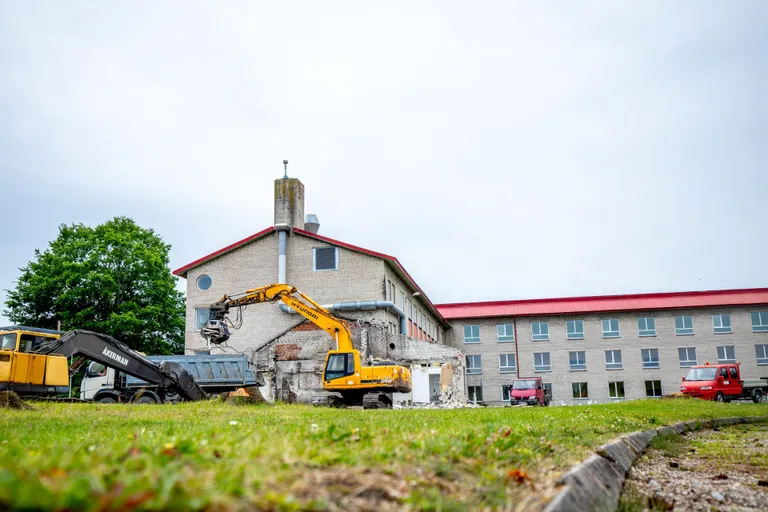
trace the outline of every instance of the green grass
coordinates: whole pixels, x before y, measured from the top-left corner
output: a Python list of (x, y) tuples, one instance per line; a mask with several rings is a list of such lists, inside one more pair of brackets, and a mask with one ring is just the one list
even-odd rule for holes
[[(534, 408), (489, 408), (453, 410), (342, 410), (296, 406), (234, 406), (219, 402), (194, 403), (171, 406), (150, 406), (36, 403), (33, 411), (0, 410), (0, 507), (95, 509), (107, 507), (128, 509), (191, 508), (327, 509), (367, 507), (397, 510), (405, 508), (453, 510), (503, 507), (535, 495), (559, 472), (588, 455), (596, 446), (620, 434), (690, 419), (735, 416), (768, 416), (767, 404), (721, 404), (692, 400), (652, 400), (592, 406)], [(515, 468), (526, 472), (532, 479), (521, 484), (507, 477)]]

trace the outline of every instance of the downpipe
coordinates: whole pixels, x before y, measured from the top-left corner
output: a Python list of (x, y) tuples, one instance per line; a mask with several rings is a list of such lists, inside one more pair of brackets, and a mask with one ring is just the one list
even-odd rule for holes
[[(368, 300), (370, 301), (358, 301), (344, 302), (321, 306), (330, 311), (366, 311), (380, 309), (386, 309), (399, 317), (399, 326), (400, 334), (407, 335), (406, 320), (406, 315), (396, 304), (391, 301)], [(296, 311), (284, 304), (280, 304), (279, 307), (282, 312), (296, 315)]]

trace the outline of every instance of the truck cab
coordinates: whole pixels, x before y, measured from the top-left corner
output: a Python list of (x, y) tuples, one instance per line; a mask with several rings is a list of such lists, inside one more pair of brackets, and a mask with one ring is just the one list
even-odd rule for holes
[(549, 403), (549, 398), (545, 392), (541, 377), (530, 377), (528, 378), (522, 378), (514, 380), (512, 384), (509, 388), (510, 405), (532, 405), (547, 406)]

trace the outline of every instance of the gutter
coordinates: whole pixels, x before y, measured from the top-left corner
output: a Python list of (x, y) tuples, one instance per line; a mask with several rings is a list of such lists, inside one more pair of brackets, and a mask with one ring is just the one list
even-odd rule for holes
[[(407, 335), (406, 320), (406, 315), (396, 304), (391, 301), (370, 300), (366, 301), (355, 301), (336, 303), (328, 305), (322, 305), (323, 308), (329, 311), (363, 311), (381, 309), (385, 309), (399, 317), (399, 326), (400, 334)], [(279, 307), (282, 312), (296, 315), (296, 311), (284, 304), (280, 304)]]

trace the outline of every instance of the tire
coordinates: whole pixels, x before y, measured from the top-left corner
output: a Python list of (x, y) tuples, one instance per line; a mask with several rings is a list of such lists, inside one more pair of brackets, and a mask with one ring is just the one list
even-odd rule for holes
[(756, 389), (753, 393), (752, 399), (754, 403), (760, 403), (762, 400), (763, 393), (760, 389)]
[(146, 395), (146, 394), (139, 397), (134, 400), (134, 403), (139, 404), (155, 404), (157, 403), (155, 399), (150, 395)]
[(114, 397), (107, 395), (106, 395), (99, 397), (96, 401), (97, 403), (106, 404), (113, 404), (117, 403), (117, 401)]
[(725, 402), (725, 397), (723, 393), (718, 391), (714, 399), (717, 402)]

